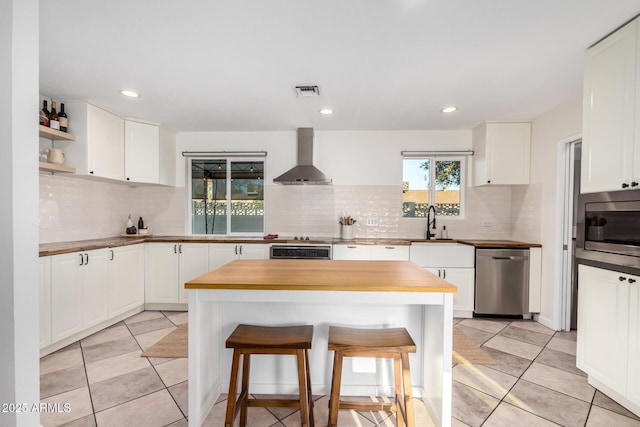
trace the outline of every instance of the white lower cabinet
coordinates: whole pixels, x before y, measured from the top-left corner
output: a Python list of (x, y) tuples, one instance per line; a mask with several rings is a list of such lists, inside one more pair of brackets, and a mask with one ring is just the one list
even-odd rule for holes
[(333, 244), (333, 260), (384, 260), (409, 261), (409, 245), (373, 245), (351, 244)]
[(640, 415), (640, 369), (637, 368), (640, 363), (640, 283), (636, 282), (630, 289), (629, 331), (629, 348), (628, 371), (627, 398), (639, 409), (635, 410), (636, 415)]
[(451, 243), (440, 243), (413, 243), (410, 247), (410, 260), (457, 287), (458, 291), (454, 295), (454, 317), (473, 317), (475, 289), (475, 250), (473, 246)]
[(640, 277), (618, 272), (583, 265), (579, 265), (578, 271), (579, 285), (577, 348), (577, 367), (588, 374), (589, 382), (635, 413), (640, 415), (640, 395), (638, 365), (640, 358), (638, 339), (640, 339), (640, 298), (639, 283)]
[(332, 259), (337, 260), (371, 260), (371, 245), (341, 244), (334, 244), (332, 250)]
[(40, 340), (39, 348), (43, 348), (51, 344), (51, 261), (50, 256), (39, 257), (38, 267), (39, 285), (39, 318)]
[(475, 268), (447, 268), (443, 267), (437, 268), (430, 267), (425, 269), (441, 278), (449, 282), (458, 288), (457, 292), (454, 295), (453, 301), (454, 309), (457, 313), (457, 317), (472, 317), (474, 309), (474, 302)]
[(261, 243), (238, 244), (232, 243), (213, 243), (209, 245), (209, 269), (212, 270), (237, 259), (269, 259), (269, 245)]
[(144, 244), (126, 246), (109, 249), (108, 277), (109, 287), (109, 307), (110, 317), (114, 317), (140, 306), (144, 304)]
[(178, 303), (188, 303), (188, 291), (183, 287), (185, 283), (209, 271), (209, 249), (207, 244), (199, 243), (192, 243), (190, 244), (179, 244), (178, 254), (179, 256), (179, 272), (178, 276), (179, 298)]
[(188, 299), (187, 292), (184, 288), (184, 283), (209, 271), (209, 259), (208, 244), (204, 243), (149, 243), (146, 248), (145, 259), (145, 303), (186, 303)]
[(108, 309), (107, 248), (89, 251), (51, 256), (51, 342), (56, 342), (101, 322), (108, 319)]

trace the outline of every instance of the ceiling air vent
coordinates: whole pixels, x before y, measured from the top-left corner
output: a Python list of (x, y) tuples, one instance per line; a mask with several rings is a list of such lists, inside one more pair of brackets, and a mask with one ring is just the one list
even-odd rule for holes
[(316, 85), (302, 85), (298, 86), (294, 86), (298, 97), (315, 97), (320, 96), (319, 87)]

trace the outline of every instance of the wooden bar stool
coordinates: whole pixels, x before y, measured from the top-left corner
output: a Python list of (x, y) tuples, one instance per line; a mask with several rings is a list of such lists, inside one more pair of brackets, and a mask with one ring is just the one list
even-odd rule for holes
[[(408, 353), (416, 353), (416, 345), (405, 328), (370, 329), (360, 329), (331, 326), (329, 330), (328, 349), (335, 351), (334, 358), (329, 414), (329, 427), (336, 427), (338, 420), (338, 410), (346, 409), (384, 411), (396, 413), (396, 423), (398, 427), (414, 427), (414, 420), (409, 362)], [(357, 357), (388, 358), (394, 360), (395, 397), (394, 402), (378, 402), (364, 401), (360, 402), (340, 400), (340, 391), (343, 361), (343, 357)]]
[[(227, 339), (225, 348), (234, 348), (225, 421), (225, 427), (232, 427), (236, 417), (240, 411), (240, 427), (246, 426), (247, 412), (248, 407), (299, 407), (302, 427), (314, 427), (313, 406), (309, 368), (308, 353), (312, 343), (313, 325), (281, 327), (269, 327), (240, 324)], [(250, 358), (252, 354), (275, 355), (281, 355), (288, 354), (297, 356), (297, 360), (299, 391), (299, 399), (249, 399), (249, 386)], [(243, 358), (241, 389), (240, 396), (236, 399), (239, 366), (241, 354)]]

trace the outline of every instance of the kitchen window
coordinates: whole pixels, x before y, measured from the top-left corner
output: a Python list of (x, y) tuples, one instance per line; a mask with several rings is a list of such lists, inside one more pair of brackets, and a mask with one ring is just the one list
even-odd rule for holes
[(433, 157), (411, 158), (403, 157), (403, 182), (402, 207), (403, 217), (414, 218), (426, 218), (429, 206), (434, 205), (437, 215), (452, 218), (461, 218), (463, 214), (465, 157), (444, 157), (434, 156)]
[(219, 235), (238, 234), (262, 235), (264, 228), (264, 164), (263, 160), (237, 159), (198, 159), (190, 159), (190, 196), (191, 204), (190, 211), (192, 234), (204, 235), (209, 234)]

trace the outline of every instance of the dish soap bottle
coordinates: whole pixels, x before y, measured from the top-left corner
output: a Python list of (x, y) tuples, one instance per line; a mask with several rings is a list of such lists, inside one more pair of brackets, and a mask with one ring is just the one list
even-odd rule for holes
[(448, 239), (448, 232), (446, 228), (446, 226), (443, 226), (441, 233), (441, 239)]
[(133, 235), (137, 234), (137, 230), (135, 226), (134, 227), (131, 219), (131, 215), (129, 214), (127, 222), (126, 234), (129, 235)]
[(138, 221), (138, 230), (140, 230), (144, 228), (144, 223), (142, 217), (140, 217)]

